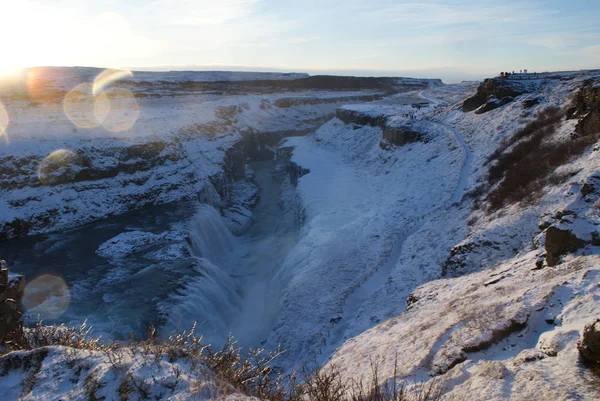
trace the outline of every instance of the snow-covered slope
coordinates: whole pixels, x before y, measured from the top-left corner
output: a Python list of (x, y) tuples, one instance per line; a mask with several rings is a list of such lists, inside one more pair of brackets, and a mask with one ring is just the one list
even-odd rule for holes
[[(490, 155), (518, 130), (537, 117), (540, 111), (550, 106), (560, 107), (560, 114), (572, 107), (572, 100), (584, 85), (593, 85), (600, 78), (592, 72), (536, 82), (535, 88), (504, 106), (481, 114), (463, 112), (459, 103), (427, 113), (424, 118), (461, 134), (473, 155), (466, 183), (469, 196), (437, 216), (433, 216), (407, 239), (385, 285), (364, 302), (350, 332), (358, 336), (346, 341), (327, 362), (343, 370), (345, 378), (367, 378), (373, 362), (379, 364), (380, 380), (384, 381), (395, 375), (401, 380), (438, 380), (443, 382), (449, 397), (473, 400), (496, 400), (597, 399), (600, 395), (596, 377), (582, 365), (576, 346), (584, 326), (600, 315), (597, 236), (599, 229), (597, 179), (600, 163), (596, 147), (588, 145), (554, 170), (542, 188), (529, 185), (536, 194), (519, 203), (509, 203), (496, 210), (486, 207), (485, 194), (494, 189), (485, 186)], [(592, 134), (581, 129), (597, 110), (591, 107), (574, 120), (561, 119), (549, 143), (564, 143), (564, 153), (571, 142)], [(428, 282), (408, 295), (411, 286), (427, 280), (426, 271), (430, 277), (444, 273), (458, 278)], [(435, 89), (422, 93), (423, 97), (435, 101), (446, 96), (451, 103), (457, 97), (447, 96), (452, 87), (445, 87), (440, 97)], [(577, 249), (575, 254), (551, 263), (551, 253), (570, 254)], [(478, 199), (479, 206), (472, 212), (472, 199)], [(402, 313), (406, 301), (409, 310)], [(422, 165), (420, 173), (428, 168)]]

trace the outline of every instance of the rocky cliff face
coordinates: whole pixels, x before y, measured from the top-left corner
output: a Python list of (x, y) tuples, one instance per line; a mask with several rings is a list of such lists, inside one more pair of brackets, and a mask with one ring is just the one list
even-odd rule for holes
[(590, 80), (583, 85), (579, 91), (574, 95), (573, 101), (567, 112), (567, 119), (578, 119), (575, 131), (579, 134), (585, 136), (595, 134), (600, 132), (600, 86), (597, 82)]
[(22, 309), (21, 302), (24, 294), (25, 286), (25, 281), (23, 275), (14, 274), (9, 272), (8, 267), (5, 261), (0, 260), (0, 347), (5, 346), (10, 346), (23, 343), (23, 328)]
[[(383, 111), (374, 110), (364, 111), (354, 109), (346, 107), (336, 109), (336, 118), (347, 124), (352, 124), (358, 129), (362, 126), (367, 126), (377, 127), (382, 129), (382, 146), (394, 145), (399, 146), (418, 141), (427, 141), (427, 122), (420, 120), (413, 120)], [(397, 113), (402, 114), (402, 110), (397, 111)], [(411, 113), (405, 110), (404, 113)]]

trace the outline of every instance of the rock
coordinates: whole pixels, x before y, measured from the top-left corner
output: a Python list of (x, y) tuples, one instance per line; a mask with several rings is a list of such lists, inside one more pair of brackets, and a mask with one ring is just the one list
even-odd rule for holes
[(499, 282), (505, 278), (505, 276), (500, 276), (493, 278), (484, 282), (484, 287), (487, 287), (491, 285), (495, 284)]
[(489, 99), (485, 104), (475, 110), (475, 114), (482, 114), (500, 107), (509, 103), (513, 101), (514, 97), (508, 96), (501, 99), (501, 100), (494, 98)]
[(10, 274), (7, 265), (5, 261), (0, 261), (0, 345), (6, 345), (11, 343), (24, 344), (23, 323), (21, 307), (21, 300), (23, 295), (25, 284), (24, 278), (20, 275)]
[(385, 125), (383, 131), (383, 137), (392, 144), (399, 146), (418, 141), (422, 141), (423, 134), (417, 131), (414, 131), (406, 127), (393, 127)]
[(595, 191), (595, 187), (591, 184), (587, 183), (584, 183), (581, 188), (581, 192), (583, 196), (586, 196), (594, 192)]
[[(542, 333), (539, 338), (536, 348), (548, 356), (553, 357), (557, 356), (559, 352), (565, 349), (570, 342), (575, 340), (579, 334), (577, 330), (570, 329), (556, 328), (554, 330)], [(552, 323), (554, 323), (554, 319), (552, 319)]]
[(574, 97), (571, 105), (567, 112), (567, 119), (577, 118), (578, 122), (576, 126), (575, 131), (582, 136), (593, 135), (597, 134), (600, 130), (600, 87), (592, 81), (587, 81), (581, 88)]
[(419, 299), (414, 293), (410, 293), (407, 297), (406, 302), (406, 309), (409, 310), (413, 305), (419, 301)]
[(427, 121), (419, 120), (409, 120), (405, 118), (393, 116), (387, 119), (383, 125), (382, 133), (383, 139), (392, 144), (398, 146), (402, 146), (414, 142), (428, 142), (432, 131), (432, 126)]
[(529, 109), (534, 106), (540, 103), (540, 98), (531, 98), (523, 101), (523, 108), (525, 109)]
[(8, 281), (8, 285), (6, 291), (6, 297), (13, 300), (17, 301), (20, 309), (20, 301), (23, 297), (25, 289), (25, 280), (23, 275), (17, 274), (9, 274)]
[(386, 116), (381, 114), (377, 114), (344, 108), (343, 107), (336, 110), (336, 118), (337, 118), (347, 124), (353, 124), (361, 126), (369, 125), (372, 126), (378, 126), (383, 127), (386, 120)]
[(583, 240), (577, 237), (569, 230), (562, 229), (552, 226), (546, 230), (545, 245), (545, 249), (547, 254), (546, 259), (547, 265), (551, 267), (559, 263), (560, 257), (568, 253), (574, 252), (585, 246), (586, 242)]
[(539, 350), (535, 349), (527, 349), (520, 352), (515, 359), (514, 362), (515, 365), (520, 365), (524, 363), (533, 362), (546, 358), (547, 354)]
[(516, 97), (529, 91), (521, 83), (492, 78), (484, 80), (477, 89), (477, 93), (463, 102), (463, 111), (466, 112), (474, 111), (489, 102), (489, 106), (486, 105), (485, 109), (478, 110), (478, 114), (480, 114), (511, 102)]
[(600, 368), (600, 319), (596, 319), (595, 322), (586, 325), (577, 346), (582, 359), (585, 364), (591, 367)]
[(16, 301), (11, 299), (7, 299), (0, 303), (0, 344), (5, 344), (18, 330), (22, 329), (22, 315), (19, 311)]

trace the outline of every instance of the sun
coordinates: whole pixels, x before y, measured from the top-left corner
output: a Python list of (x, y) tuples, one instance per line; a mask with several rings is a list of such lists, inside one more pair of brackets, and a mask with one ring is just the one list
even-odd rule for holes
[(20, 75), (21, 72), (25, 67), (16, 63), (6, 62), (6, 60), (2, 60), (0, 63), (0, 78), (4, 79), (14, 77)]

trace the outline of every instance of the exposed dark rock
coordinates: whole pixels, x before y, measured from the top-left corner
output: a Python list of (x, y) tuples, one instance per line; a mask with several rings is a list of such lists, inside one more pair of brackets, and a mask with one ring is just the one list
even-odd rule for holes
[(545, 248), (547, 256), (546, 257), (547, 266), (554, 266), (559, 263), (560, 257), (566, 254), (577, 251), (579, 249), (584, 247), (586, 243), (585, 241), (577, 237), (569, 230), (560, 229), (552, 226), (546, 230)]
[(338, 108), (336, 111), (336, 117), (342, 121), (347, 124), (354, 124), (362, 126), (366, 125), (383, 127), (386, 120), (386, 116), (382, 115), (375, 114), (371, 114), (359, 111), (342, 108)]
[(576, 94), (566, 114), (567, 118), (571, 119), (575, 118), (579, 119), (575, 129), (577, 133), (583, 136), (594, 135), (600, 133), (600, 87), (596, 81), (588, 80)]
[[(490, 105), (486, 107), (485, 111), (480, 111), (479, 114), (483, 113), (511, 102), (516, 97), (528, 91), (522, 83), (492, 78), (483, 81), (479, 86), (475, 95), (467, 99), (463, 103), (463, 112), (469, 112), (474, 111), (493, 99), (495, 99), (498, 103), (496, 104), (492, 101)], [(498, 101), (497, 99), (503, 99)]]
[(581, 336), (581, 338), (578, 343), (578, 349), (584, 363), (588, 366), (595, 368), (600, 368), (600, 319), (596, 319), (595, 322), (586, 325)]
[(410, 143), (425, 140), (425, 135), (421, 132), (414, 130), (409, 126), (400, 126), (396, 125), (392, 126), (385, 125), (383, 129), (383, 138), (395, 145), (400, 146)]
[(5, 346), (7, 345), (24, 344), (23, 324), (21, 302), (23, 296), (25, 283), (23, 276), (19, 275), (10, 274), (5, 261), (0, 261), (0, 345)]
[(487, 240), (472, 239), (467, 242), (456, 245), (450, 249), (448, 256), (441, 266), (441, 273), (442, 277), (458, 277), (472, 272), (478, 270), (478, 266), (470, 256), (470, 254), (477, 254), (483, 252), (489, 255), (492, 252), (500, 249), (498, 244)]
[(288, 166), (287, 167), (287, 172), (290, 178), (290, 182), (295, 186), (297, 185), (298, 179), (307, 174), (310, 173), (310, 170), (303, 168), (292, 162), (289, 162)]
[(419, 298), (415, 295), (412, 293), (408, 295), (406, 302), (406, 309), (409, 310), (415, 303), (419, 301)]
[(532, 98), (524, 100), (523, 103), (523, 108), (525, 109), (529, 109), (536, 105), (540, 103), (540, 98), (535, 97), (537, 98)]
[(593, 193), (595, 190), (595, 189), (594, 185), (588, 183), (584, 183), (581, 189), (582, 196), (586, 196)]
[(277, 153), (278, 160), (286, 161), (285, 164), (286, 173), (289, 175), (290, 181), (292, 185), (296, 186), (298, 182), (298, 179), (307, 174), (311, 171), (298, 165), (290, 160), (293, 153), (293, 147), (283, 147), (278, 149), (278, 155)]
[(496, 99), (497, 98), (492, 98), (486, 102), (483, 106), (479, 107), (475, 112), (477, 114), (482, 114), (500, 107), (513, 101), (514, 99), (515, 98), (508, 96), (510, 97), (505, 97), (500, 100)]

